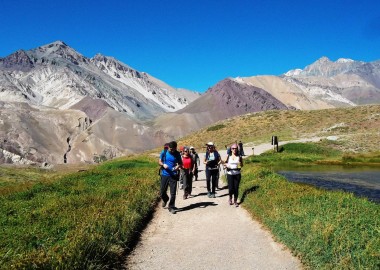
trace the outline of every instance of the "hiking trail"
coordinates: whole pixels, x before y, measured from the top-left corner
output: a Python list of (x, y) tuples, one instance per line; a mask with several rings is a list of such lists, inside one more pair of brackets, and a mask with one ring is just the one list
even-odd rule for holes
[[(269, 231), (263, 228), (261, 224), (253, 219), (245, 209), (243, 204), (238, 207), (228, 204), (228, 189), (225, 183), (225, 177), (221, 169), (219, 184), (220, 189), (216, 191), (216, 198), (208, 198), (207, 193), (203, 161), (204, 153), (198, 153), (201, 161), (198, 181), (193, 181), (193, 187), (192, 196), (185, 200), (183, 198), (183, 190), (178, 190), (176, 198), (176, 206), (178, 210), (176, 214), (172, 214), (159, 203), (152, 219), (143, 232), (137, 245), (126, 260), (125, 267), (132, 270), (143, 269), (284, 269), (302, 269), (302, 265), (298, 258), (294, 257), (288, 249), (281, 244), (274, 241)], [(274, 147), (270, 144), (254, 145), (254, 154), (257, 155)], [(244, 146), (244, 151), (247, 156), (252, 154), (252, 148), (248, 144)], [(226, 156), (225, 149), (218, 149), (224, 160)], [(320, 138), (313, 138), (296, 141), (316, 141)]]

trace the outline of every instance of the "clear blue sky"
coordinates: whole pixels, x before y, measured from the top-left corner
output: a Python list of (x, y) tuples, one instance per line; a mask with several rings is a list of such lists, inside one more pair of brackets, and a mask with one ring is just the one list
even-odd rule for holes
[(0, 0), (0, 57), (4, 57), (19, 49), (27, 50), (59, 40), (63, 41), (86, 57), (92, 57), (97, 53), (111, 56), (140, 71), (144, 71), (172, 86), (203, 92), (226, 77), (265, 75), (278, 75), (295, 68), (303, 68), (325, 55), (334, 61), (340, 58), (349, 58), (368, 62), (380, 59), (380, 0), (345, 1), (341, 0), (294, 0), (282, 1), (264, 0), (260, 1), (250, 0), (163, 0), (159, 1), (135, 0), (85, 0), (37, 0), (33, 1), (21, 0), (16, 1)]

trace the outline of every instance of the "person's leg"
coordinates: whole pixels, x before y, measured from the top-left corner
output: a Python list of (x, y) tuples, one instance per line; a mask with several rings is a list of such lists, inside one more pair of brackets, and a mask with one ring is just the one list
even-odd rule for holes
[(188, 188), (188, 195), (191, 195), (192, 191), (192, 189), (193, 183), (192, 185), (193, 173), (191, 172), (190, 171), (188, 185), (189, 185)]
[(213, 170), (212, 173), (211, 177), (212, 187), (212, 192), (214, 198), (215, 196), (215, 192), (217, 184), (218, 178), (218, 170)]
[(233, 176), (229, 174), (227, 174), (227, 181), (229, 193), (229, 204), (232, 205), (232, 198), (234, 194), (234, 193)]
[(189, 188), (190, 176), (188, 172), (186, 171), (184, 171), (183, 176), (183, 187), (184, 193), (183, 198), (186, 199), (189, 193)]
[(206, 176), (206, 182), (207, 190), (209, 194), (208, 195), (211, 193), (210, 180), (211, 182), (211, 171), (207, 169), (205, 170)]
[(239, 193), (239, 186), (241, 178), (241, 174), (237, 174), (236, 176), (235, 174), (234, 181), (234, 202), (236, 206), (238, 206), (237, 202)]
[(168, 194), (167, 196), (167, 191), (169, 183), (170, 176), (161, 176), (161, 183), (160, 192), (160, 196), (163, 201), (162, 206), (165, 207), (167, 202), (169, 199)]
[(198, 179), (198, 168), (196, 168), (194, 174), (194, 181), (197, 181)]
[(177, 178), (175, 177), (169, 177), (170, 194), (170, 198), (168, 207), (169, 209), (174, 208), (175, 208), (176, 191), (177, 187)]

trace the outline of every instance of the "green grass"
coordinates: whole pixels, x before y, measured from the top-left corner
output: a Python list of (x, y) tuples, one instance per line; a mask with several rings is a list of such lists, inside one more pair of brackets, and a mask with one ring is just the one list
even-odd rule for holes
[(286, 163), (292, 165), (307, 165), (324, 162), (340, 164), (357, 164), (367, 165), (372, 162), (378, 162), (379, 153), (359, 154), (344, 154), (334, 147), (334, 142), (323, 141), (319, 143), (293, 143), (284, 145), (279, 153), (270, 151), (261, 155), (248, 158), (244, 167), (241, 185), (241, 199), (245, 208), (271, 231), (277, 240), (289, 247), (295, 255), (300, 257), (305, 266), (312, 269), (378, 269), (380, 265), (380, 205), (363, 198), (356, 197), (352, 194), (338, 191), (329, 191), (317, 188), (310, 185), (289, 182), (283, 177), (273, 172), (267, 165), (274, 165), (280, 163)]
[[(136, 236), (136, 232), (146, 223), (146, 219), (153, 210), (158, 194), (157, 164), (155, 159), (142, 156), (107, 162), (93, 169), (87, 171), (69, 174), (50, 182), (38, 181), (28, 188), (8, 193), (0, 197), (0, 269), (91, 269), (120, 268), (122, 264), (123, 253), (130, 247)], [(2, 176), (0, 182), (4, 182)]]
[(271, 231), (277, 240), (285, 244), (295, 255), (300, 257), (305, 266), (312, 269), (379, 269), (380, 263), (380, 205), (376, 204), (365, 199), (358, 198), (351, 194), (347, 193), (322, 190), (308, 185), (292, 183), (268, 169), (248, 164), (244, 169), (241, 186), (241, 190), (244, 207), (257, 219)]
[(279, 148), (279, 152), (273, 152), (273, 150), (269, 151), (258, 156), (254, 156), (247, 159), (247, 163), (258, 163), (270, 165), (278, 164), (279, 163), (293, 165), (307, 164), (314, 163), (322, 161), (334, 159), (336, 160), (341, 158), (342, 154), (339, 150), (336, 150), (329, 146), (330, 145), (315, 143), (290, 143), (284, 145)]

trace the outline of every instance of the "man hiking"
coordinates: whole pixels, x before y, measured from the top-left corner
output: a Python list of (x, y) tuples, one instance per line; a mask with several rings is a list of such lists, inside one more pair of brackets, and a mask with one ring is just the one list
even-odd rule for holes
[(191, 153), (190, 153), (193, 159), (195, 166), (194, 175), (193, 173), (194, 179), (194, 181), (197, 181), (198, 179), (198, 168), (200, 164), (200, 161), (198, 153), (196, 152), (194, 147), (192, 145), (190, 148)]
[(219, 169), (219, 165), (221, 162), (221, 158), (218, 152), (216, 151), (215, 146), (213, 142), (210, 142), (206, 144), (207, 146), (207, 150), (204, 159), (206, 178), (206, 182), (208, 194), (206, 195), (210, 198), (216, 198), (215, 194), (215, 190), (217, 185)]
[[(179, 180), (179, 171), (182, 167), (182, 159), (180, 154), (177, 150), (177, 142), (173, 141), (168, 144), (168, 149), (161, 152), (160, 157), (158, 162), (162, 169), (161, 176), (161, 186), (160, 193), (162, 201), (162, 205), (164, 208), (169, 200), (168, 208), (170, 213), (175, 214), (176, 212), (175, 202), (176, 196), (177, 181)], [(170, 188), (170, 199), (167, 194), (167, 193), (168, 185)]]

